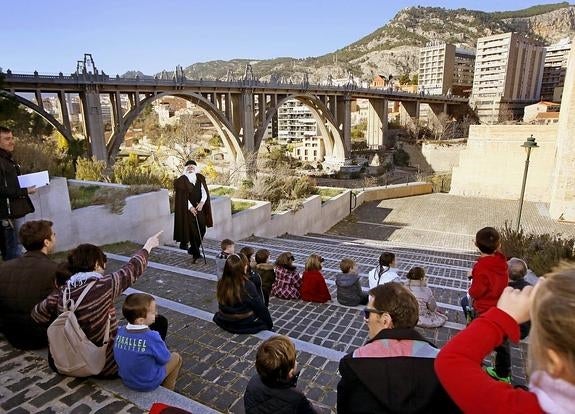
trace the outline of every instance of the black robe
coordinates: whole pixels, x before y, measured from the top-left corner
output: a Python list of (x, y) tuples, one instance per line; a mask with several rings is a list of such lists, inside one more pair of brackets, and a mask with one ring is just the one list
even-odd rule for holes
[[(204, 175), (196, 174), (197, 180), (194, 186), (184, 174), (174, 181), (175, 198), (174, 210), (175, 214), (174, 219), (174, 240), (185, 245), (191, 243), (191, 252), (195, 256), (199, 256), (199, 245), (205, 233), (207, 227), (213, 227), (209, 192)], [(202, 209), (197, 215), (198, 221), (188, 209), (188, 200), (195, 208), (201, 200), (201, 186), (203, 186), (207, 194), (207, 198)]]

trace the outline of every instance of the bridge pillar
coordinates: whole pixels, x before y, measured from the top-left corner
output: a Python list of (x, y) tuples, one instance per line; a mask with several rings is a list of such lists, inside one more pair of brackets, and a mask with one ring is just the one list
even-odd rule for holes
[(69, 114), (65, 93), (62, 89), (58, 93), (58, 98), (59, 100), (62, 117), (63, 123), (65, 128), (71, 133), (71, 126)]
[(368, 99), (368, 115), (366, 136), (367, 140), (367, 144), (369, 148), (378, 148), (384, 146), (384, 141), (386, 137), (388, 126), (388, 101), (383, 99)]
[(108, 162), (104, 131), (104, 125), (101, 106), (100, 97), (98, 91), (86, 91), (81, 94), (84, 118), (85, 128), (90, 144), (90, 155), (98, 160), (103, 160)]
[(338, 127), (343, 143), (343, 149), (345, 158), (349, 158), (351, 153), (351, 104), (352, 98), (348, 95), (342, 97), (338, 97), (336, 107)]
[(432, 129), (441, 128), (446, 119), (441, 119), (440, 115), (443, 113), (448, 116), (448, 105), (445, 103), (429, 103), (428, 106), (429, 108), (427, 116), (428, 120), (428, 126)]
[(400, 101), (400, 124), (411, 127), (417, 125), (419, 121), (419, 113), (420, 108), (419, 101)]

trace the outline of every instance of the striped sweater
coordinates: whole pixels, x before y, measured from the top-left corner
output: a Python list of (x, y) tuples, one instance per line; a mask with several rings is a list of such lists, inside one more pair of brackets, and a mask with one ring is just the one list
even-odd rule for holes
[[(107, 349), (105, 367), (99, 376), (112, 376), (117, 374), (118, 368), (114, 360), (113, 351), (114, 340), (117, 333), (117, 322), (114, 301), (119, 296), (141, 276), (147, 266), (148, 258), (148, 250), (141, 249), (122, 267), (118, 271), (105, 275), (96, 282), (75, 312), (78, 322), (88, 338), (98, 346), (102, 346), (108, 315), (111, 315), (110, 332), (110, 338)], [(62, 302), (63, 288), (53, 291), (46, 299), (35, 306), (32, 311), (32, 318), (41, 325), (48, 325), (63, 311)], [(71, 299), (77, 300), (87, 283), (95, 279), (88, 279), (84, 283), (71, 288)]]

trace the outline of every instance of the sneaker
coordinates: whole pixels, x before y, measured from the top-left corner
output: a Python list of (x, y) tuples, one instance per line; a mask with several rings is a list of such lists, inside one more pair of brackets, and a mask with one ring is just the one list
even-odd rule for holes
[(486, 368), (485, 369), (486, 373), (491, 377), (496, 380), (499, 381), (506, 383), (511, 384), (511, 376), (503, 377), (498, 376), (498, 375), (493, 367), (488, 367)]

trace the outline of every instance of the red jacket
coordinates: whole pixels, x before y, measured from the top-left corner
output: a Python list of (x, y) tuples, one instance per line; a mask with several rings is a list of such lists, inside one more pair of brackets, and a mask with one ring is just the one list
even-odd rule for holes
[(473, 307), (478, 314), (482, 314), (496, 305), (498, 300), (508, 283), (508, 269), (506, 260), (504, 255), (499, 252), (495, 252), (494, 255), (483, 256), (478, 259), (472, 270), (472, 282), (469, 290), (469, 294), (473, 300)]
[(454, 337), (442, 348), (435, 361), (435, 371), (444, 388), (459, 407), (467, 414), (499, 413), (506, 414), (522, 414), (543, 413), (535, 394), (520, 388), (515, 388), (511, 385), (493, 379), (484, 372), (481, 366), (483, 359), (508, 336), (513, 342), (518, 342), (520, 334), (518, 323), (506, 313), (495, 307), (473, 321), (469, 326)]
[(322, 303), (329, 301), (331, 297), (324, 278), (320, 271), (316, 270), (304, 271), (302, 278), (302, 283), (300, 289), (301, 300)]

